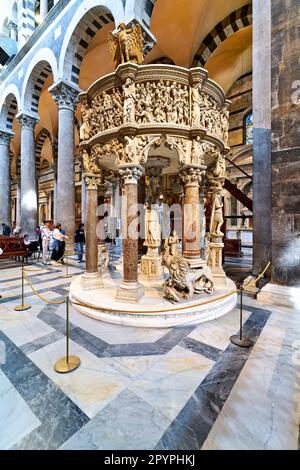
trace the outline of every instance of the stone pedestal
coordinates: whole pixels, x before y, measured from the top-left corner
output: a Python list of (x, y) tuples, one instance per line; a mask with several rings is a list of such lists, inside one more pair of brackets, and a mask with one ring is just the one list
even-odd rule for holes
[(57, 207), (56, 220), (61, 224), (67, 235), (69, 237), (67, 241), (68, 248), (71, 248), (74, 239), (75, 225), (75, 174), (74, 151), (74, 114), (79, 90), (63, 81), (48, 88), (58, 106), (58, 150), (57, 173), (57, 189), (56, 193)]
[(161, 262), (161, 258), (159, 254), (159, 246), (154, 247), (144, 244), (148, 247), (147, 254), (142, 257), (141, 262), (141, 273), (142, 277), (151, 280), (163, 280), (163, 272)]
[(96, 289), (103, 286), (103, 280), (98, 268), (98, 248), (97, 225), (98, 219), (97, 215), (98, 199), (98, 187), (100, 183), (100, 177), (92, 174), (84, 174), (83, 176), (86, 188), (86, 272), (81, 278), (81, 282), (83, 289)]
[(180, 174), (180, 178), (184, 186), (184, 196), (183, 219), (183, 231), (182, 246), (183, 256), (189, 263), (192, 268), (197, 268), (203, 266), (204, 261), (201, 257), (201, 234), (200, 211), (200, 201), (199, 186), (202, 180), (202, 176), (205, 172), (206, 167), (203, 165), (186, 165), (181, 168)]
[(211, 269), (215, 282), (215, 286), (227, 286), (227, 280), (226, 275), (223, 269), (222, 262), (222, 252), (225, 245), (221, 242), (210, 242), (209, 247), (209, 254), (208, 265)]
[(125, 302), (135, 303), (143, 296), (144, 292), (143, 286), (138, 281), (138, 236), (137, 229), (134, 228), (134, 222), (137, 217), (138, 189), (138, 181), (142, 174), (142, 169), (139, 165), (133, 164), (119, 165), (119, 171), (124, 183), (124, 195), (126, 198), (126, 205), (123, 223), (123, 228), (122, 232), (123, 236), (123, 279), (120, 286), (117, 291), (116, 299)]
[(21, 113), (17, 117), (21, 127), (21, 232), (24, 234), (28, 234), (31, 239), (36, 239), (36, 228), (38, 224), (38, 216), (37, 212), (38, 204), (37, 186), (36, 177), (35, 144), (34, 130), (37, 123), (37, 118)]
[(0, 193), (1, 197), (0, 212), (0, 223), (4, 223), (10, 226), (11, 224), (11, 199), (10, 195), (11, 189), (10, 164), (10, 141), (13, 136), (13, 134), (2, 131), (0, 131)]

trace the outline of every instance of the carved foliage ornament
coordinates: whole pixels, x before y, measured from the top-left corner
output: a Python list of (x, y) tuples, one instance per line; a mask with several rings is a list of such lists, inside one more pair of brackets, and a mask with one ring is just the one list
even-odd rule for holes
[(62, 82), (56, 86), (51, 89), (51, 93), (55, 102), (57, 103), (59, 108), (66, 108), (71, 110), (74, 111), (77, 103), (79, 92), (79, 90), (77, 90)]

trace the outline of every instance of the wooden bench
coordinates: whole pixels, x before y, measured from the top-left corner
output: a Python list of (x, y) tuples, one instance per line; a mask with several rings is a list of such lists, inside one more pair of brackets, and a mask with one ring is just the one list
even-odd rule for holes
[(0, 247), (3, 251), (2, 255), (0, 256), (0, 260), (5, 259), (20, 257), (25, 258), (23, 257), (28, 257), (28, 252), (25, 245), (23, 241), (23, 239), (15, 237), (10, 237), (0, 236)]

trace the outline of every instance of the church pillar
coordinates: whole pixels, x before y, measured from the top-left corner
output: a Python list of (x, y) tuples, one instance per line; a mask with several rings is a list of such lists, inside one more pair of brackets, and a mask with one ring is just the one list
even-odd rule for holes
[(103, 286), (102, 278), (98, 268), (98, 243), (97, 228), (98, 218), (97, 214), (98, 202), (98, 189), (100, 182), (100, 176), (92, 174), (84, 174), (83, 177), (85, 181), (86, 191), (86, 272), (81, 278), (81, 284), (84, 289), (96, 289)]
[(271, 0), (253, 0), (253, 115), (254, 119), (253, 140), (253, 270), (254, 274), (258, 274), (270, 258), (271, 254), (271, 195)]
[(63, 82), (61, 82), (52, 86), (49, 90), (58, 106), (58, 150), (57, 173), (57, 187), (56, 196), (57, 206), (56, 221), (62, 224), (62, 227), (65, 231), (68, 238), (67, 242), (70, 246), (73, 242), (75, 229), (75, 173), (74, 150), (74, 114), (79, 90)]
[(0, 131), (0, 224), (4, 223), (11, 226), (11, 188), (10, 165), (10, 141), (13, 135), (13, 134), (2, 131)]
[(43, 21), (47, 15), (48, 11), (48, 0), (40, 0), (40, 17), (41, 21)]
[(123, 227), (122, 231), (123, 239), (123, 279), (120, 286), (117, 291), (116, 299), (125, 302), (137, 302), (143, 296), (144, 292), (143, 286), (138, 281), (138, 240), (139, 236), (138, 229), (138, 182), (142, 174), (142, 167), (136, 163), (131, 165), (119, 165), (120, 176), (122, 177), (124, 186), (124, 195), (125, 199), (123, 209)]
[(183, 224), (182, 244), (183, 252), (183, 257), (187, 259), (191, 267), (198, 267), (204, 264), (204, 260), (201, 259), (201, 236), (200, 213), (200, 201), (199, 186), (202, 180), (202, 176), (205, 172), (206, 167), (202, 165), (184, 165), (180, 172), (180, 178), (183, 184), (184, 188)]
[(21, 231), (23, 234), (27, 233), (32, 239), (36, 239), (36, 228), (38, 224), (38, 204), (37, 187), (36, 174), (35, 143), (34, 130), (38, 120), (31, 116), (21, 113), (17, 117), (21, 127)]

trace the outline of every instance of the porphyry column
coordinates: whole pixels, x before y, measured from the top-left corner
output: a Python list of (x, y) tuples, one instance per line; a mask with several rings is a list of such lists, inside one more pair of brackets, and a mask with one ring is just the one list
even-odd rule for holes
[(56, 214), (57, 222), (61, 223), (68, 237), (67, 243), (70, 245), (73, 243), (75, 227), (75, 174), (74, 151), (74, 114), (78, 96), (79, 90), (63, 82), (61, 82), (52, 86), (49, 90), (58, 106), (58, 150), (57, 173), (57, 212)]
[(0, 223), (4, 223), (11, 226), (11, 188), (10, 165), (10, 141), (14, 134), (3, 131), (0, 131), (0, 192)]
[(34, 130), (38, 120), (37, 118), (21, 113), (17, 117), (21, 127), (21, 232), (24, 234), (28, 234), (31, 239), (36, 239), (36, 229), (38, 222), (38, 215), (37, 208), (38, 204), (37, 195), (36, 169), (35, 152), (35, 145)]
[(85, 183), (86, 193), (86, 213), (85, 217), (86, 221), (86, 272), (81, 278), (81, 284), (84, 290), (101, 288), (103, 285), (102, 277), (98, 268), (98, 243), (97, 228), (98, 218), (97, 214), (98, 202), (98, 188), (100, 184), (100, 177), (93, 174), (84, 174), (83, 177)]
[(122, 231), (123, 237), (123, 279), (119, 288), (118, 288), (116, 297), (119, 301), (136, 303), (143, 295), (144, 291), (143, 287), (138, 281), (138, 239), (139, 235), (138, 230), (138, 182), (142, 174), (142, 166), (135, 164), (130, 165), (120, 165), (119, 168), (120, 175), (123, 179), (124, 189), (124, 195), (125, 199), (123, 207), (123, 227)]
[(202, 176), (205, 172), (206, 167), (203, 165), (184, 165), (180, 172), (180, 178), (184, 186), (184, 196), (183, 219), (183, 234), (182, 238), (183, 250), (183, 257), (186, 258), (192, 268), (196, 268), (203, 265), (204, 261), (201, 257), (201, 235), (200, 212), (200, 201), (199, 186), (202, 180)]

